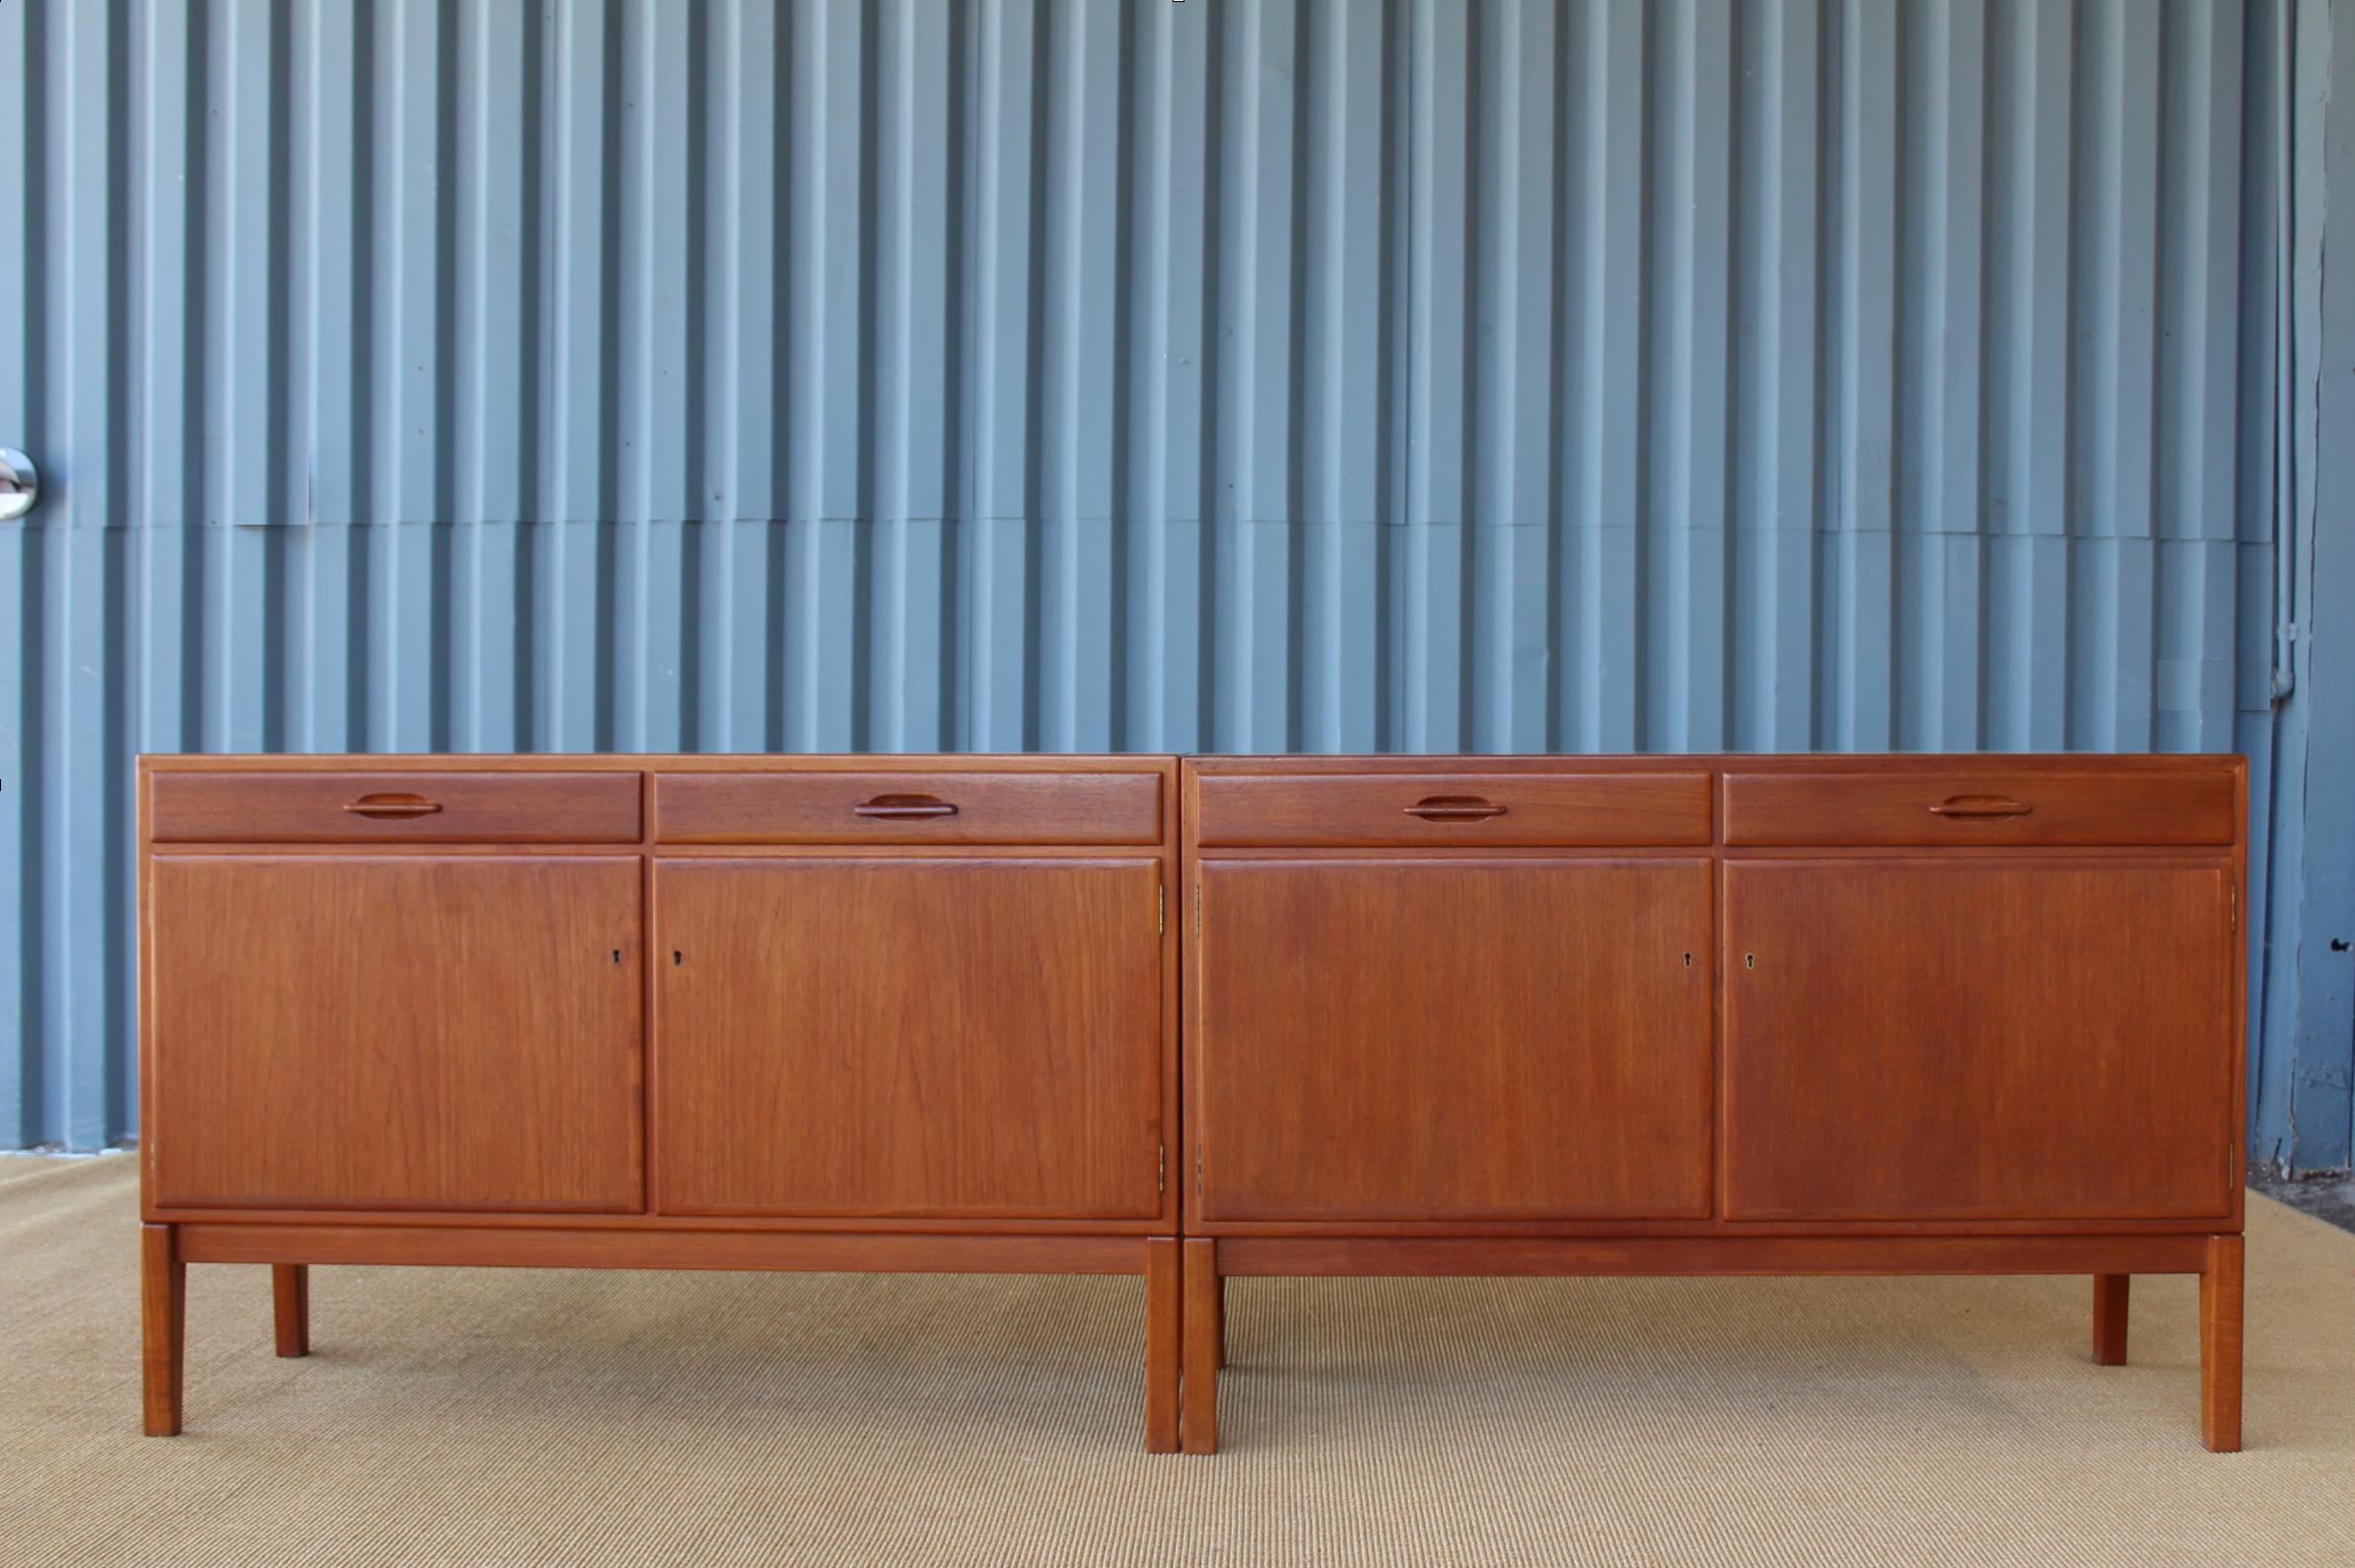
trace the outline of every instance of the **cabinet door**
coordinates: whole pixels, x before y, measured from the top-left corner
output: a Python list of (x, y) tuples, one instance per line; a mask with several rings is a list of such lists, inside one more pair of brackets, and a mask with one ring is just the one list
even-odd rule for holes
[(1147, 1218), (1160, 1212), (1162, 1059), (1158, 861), (945, 858), (658, 860), (657, 1158), (661, 1208), (676, 1213), (825, 1216)]
[(1851, 859), (1818, 863), (1741, 862), (1727, 867), (1726, 1193), (1730, 1219), (2212, 1217), (2230, 1210), (2236, 1055), (2229, 872), (2221, 866)]
[(627, 1211), (641, 1207), (641, 889), (637, 860), (606, 857), (160, 856), (151, 865), (147, 1140), (158, 1201), (174, 1205)]
[(1546, 860), (1264, 860), (1205, 862), (1200, 869), (1199, 1032), (1187, 1105), (1202, 1156), (1204, 1219), (1521, 1219), (1706, 1215), (1709, 1210), (1711, 1084), (1710, 886), (1705, 862)]

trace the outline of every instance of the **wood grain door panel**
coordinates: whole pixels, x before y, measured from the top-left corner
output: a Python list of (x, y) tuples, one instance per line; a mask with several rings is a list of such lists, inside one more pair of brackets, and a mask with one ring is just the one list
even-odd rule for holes
[(153, 861), (149, 930), (152, 996), (147, 1140), (158, 1202), (178, 1206), (635, 1211), (642, 1206), (640, 871), (635, 859), (600, 857), (174, 856)]
[(2230, 1212), (2235, 1054), (2228, 869), (2221, 865), (1845, 859), (1837, 862), (1737, 862), (1726, 867), (1726, 1212), (1731, 1219), (2207, 1217)]
[(1151, 1218), (1160, 1212), (1162, 1063), (1160, 863), (1154, 860), (967, 858), (657, 860), (659, 1202), (668, 1213), (814, 1216)]
[(1197, 1050), (1186, 1094), (1204, 1168), (1199, 1211), (1206, 1220), (1404, 1220), (1706, 1216), (1711, 1208), (1711, 886), (1705, 860), (1215, 860), (1202, 863)]

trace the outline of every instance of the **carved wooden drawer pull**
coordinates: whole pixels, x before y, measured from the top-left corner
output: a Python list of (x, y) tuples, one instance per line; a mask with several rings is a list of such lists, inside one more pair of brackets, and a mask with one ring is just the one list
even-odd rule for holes
[(1471, 821), (1484, 820), (1505, 815), (1507, 808), (1476, 796), (1431, 796), (1402, 809), (1405, 813), (1430, 821)]
[(441, 804), (416, 795), (398, 794), (370, 794), (342, 806), (345, 812), (373, 820), (401, 820), (417, 819), (440, 813), (444, 809)]
[(959, 808), (954, 804), (923, 794), (886, 794), (853, 807), (854, 814), (863, 818), (891, 820), (920, 820), (943, 819), (958, 816)]
[(1950, 819), (2006, 819), (2032, 815), (2033, 807), (2006, 797), (1989, 795), (1962, 795), (1952, 797), (1927, 809), (1932, 813)]

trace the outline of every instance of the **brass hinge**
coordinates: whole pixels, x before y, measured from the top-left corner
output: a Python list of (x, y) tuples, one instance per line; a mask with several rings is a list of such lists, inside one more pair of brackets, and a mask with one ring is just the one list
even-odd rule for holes
[(1200, 884), (1197, 880), (1193, 890), (1193, 933), (1196, 938), (1200, 937), (1202, 932), (1201, 909), (1202, 896)]
[(1203, 1192), (1203, 1163), (1201, 1146), (1197, 1144), (1195, 1168), (1196, 1191), (1198, 1196)]
[(1157, 885), (1157, 931), (1166, 934), (1166, 885)]
[(2231, 923), (2230, 928), (2233, 933), (2238, 933), (2238, 905), (2239, 897), (2238, 887), (2230, 889), (2230, 915)]
[(1157, 1191), (1166, 1191), (1167, 1147), (1165, 1142), (1159, 1149), (1157, 1159)]

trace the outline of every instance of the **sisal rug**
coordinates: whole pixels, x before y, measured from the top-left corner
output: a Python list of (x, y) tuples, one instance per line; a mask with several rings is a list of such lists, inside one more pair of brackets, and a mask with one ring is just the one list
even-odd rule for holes
[(2129, 1367), (2089, 1363), (2085, 1279), (1611, 1281), (1234, 1281), (1221, 1456), (1152, 1458), (1141, 1451), (1141, 1281), (1122, 1279), (314, 1269), (314, 1356), (273, 1357), (266, 1268), (191, 1266), (186, 1436), (139, 1436), (135, 1161), (0, 1158), (0, 1560), (9, 1563), (2355, 1563), (2355, 1238), (2252, 1194), (2248, 1226), (2247, 1453), (2210, 1457), (2197, 1444), (2194, 1281), (2136, 1280)]

